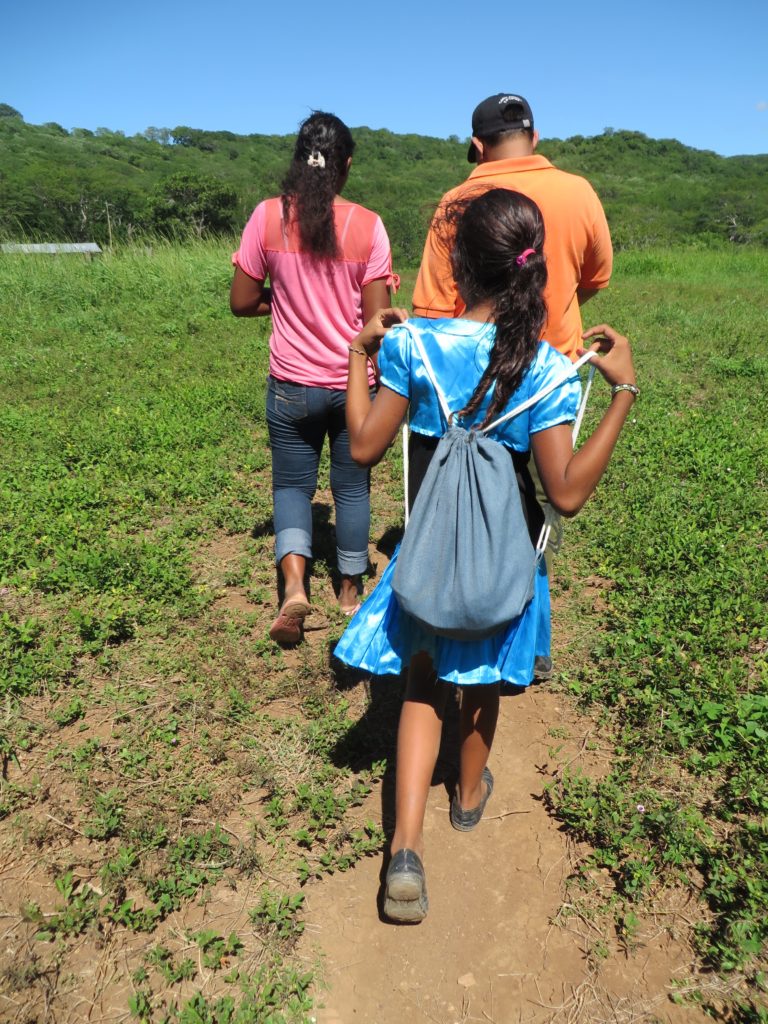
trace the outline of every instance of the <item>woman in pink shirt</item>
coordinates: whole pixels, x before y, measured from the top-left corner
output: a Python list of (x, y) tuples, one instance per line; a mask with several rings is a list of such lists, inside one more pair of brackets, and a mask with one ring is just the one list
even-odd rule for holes
[[(351, 460), (345, 417), (349, 345), (376, 310), (389, 304), (393, 277), (389, 242), (380, 217), (362, 206), (343, 200), (340, 194), (349, 174), (354, 144), (349, 128), (334, 115), (315, 111), (300, 127), (292, 162), (282, 184), (282, 195), (258, 204), (244, 230), (239, 250), (233, 256), (235, 271), (229, 304), (235, 316), (272, 316), (267, 404), (267, 419), (271, 446), (276, 557), (284, 583), (284, 600), (269, 634), (278, 643), (291, 644), (301, 640), (304, 619), (310, 610), (305, 584), (307, 560), (312, 558), (312, 499), (315, 493), (320, 456), (326, 434), (330, 441), (331, 467), (330, 480), (336, 512), (337, 561), (340, 576), (339, 605), (348, 615), (355, 612), (362, 588), (361, 575), (367, 566), (370, 513), (369, 473)], [(369, 369), (369, 386), (374, 387), (373, 371)]]

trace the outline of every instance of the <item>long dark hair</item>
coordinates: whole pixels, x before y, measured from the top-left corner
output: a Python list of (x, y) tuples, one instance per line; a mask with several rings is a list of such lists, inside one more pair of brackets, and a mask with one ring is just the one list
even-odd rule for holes
[[(459, 293), (469, 309), (480, 303), (490, 302), (496, 331), (489, 363), (472, 396), (460, 415), (469, 417), (477, 411), (493, 384), (494, 392), (482, 426), (487, 425), (502, 412), (509, 398), (519, 385), (526, 370), (534, 359), (546, 318), (546, 308), (542, 293), (547, 281), (547, 271), (543, 254), (544, 226), (540, 210), (533, 201), (519, 193), (497, 187), (453, 204), (444, 211), (445, 224), (455, 231), (452, 250), (452, 269)], [(535, 251), (524, 256), (526, 249)]]
[(283, 209), (286, 222), (293, 217), (297, 223), (302, 250), (319, 257), (336, 257), (338, 252), (333, 206), (333, 200), (346, 176), (348, 159), (352, 156), (355, 144), (349, 129), (337, 116), (315, 110), (300, 126), (292, 162), (281, 185)]

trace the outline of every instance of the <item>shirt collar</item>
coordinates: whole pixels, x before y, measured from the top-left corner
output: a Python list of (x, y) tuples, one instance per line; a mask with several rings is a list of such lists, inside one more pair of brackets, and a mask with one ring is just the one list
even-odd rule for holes
[(490, 177), (494, 177), (505, 173), (534, 170), (551, 169), (553, 165), (545, 157), (535, 154), (527, 156), (487, 162), (476, 166), (471, 173), (468, 180), (475, 180)]

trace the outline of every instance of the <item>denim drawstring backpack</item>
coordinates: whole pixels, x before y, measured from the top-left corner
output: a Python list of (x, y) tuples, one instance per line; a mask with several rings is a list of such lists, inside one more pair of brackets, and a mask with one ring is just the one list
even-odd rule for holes
[(401, 609), (430, 633), (459, 640), (478, 640), (494, 634), (520, 615), (533, 596), (536, 566), (544, 551), (532, 546), (522, 508), (516, 475), (509, 451), (488, 434), (503, 423), (526, 410), (566, 382), (593, 353), (587, 354), (549, 385), (483, 429), (468, 429), (453, 423), (454, 417), (439, 386), (417, 329), (406, 324), (439, 402), (447, 427), (436, 449), (412, 509), (396, 564), (391, 585)]

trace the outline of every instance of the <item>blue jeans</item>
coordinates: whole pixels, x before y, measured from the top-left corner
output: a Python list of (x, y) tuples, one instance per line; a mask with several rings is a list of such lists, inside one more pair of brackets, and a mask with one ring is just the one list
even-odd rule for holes
[(272, 456), (274, 523), (276, 538), (275, 556), (278, 564), (288, 553), (312, 558), (312, 515), (311, 502), (316, 490), (319, 461), (325, 437), (329, 436), (331, 460), (330, 481), (336, 512), (337, 561), (340, 574), (358, 575), (367, 569), (370, 516), (370, 473), (353, 462), (350, 453), (345, 417), (346, 392), (279, 381), (270, 376), (268, 380), (266, 410)]

